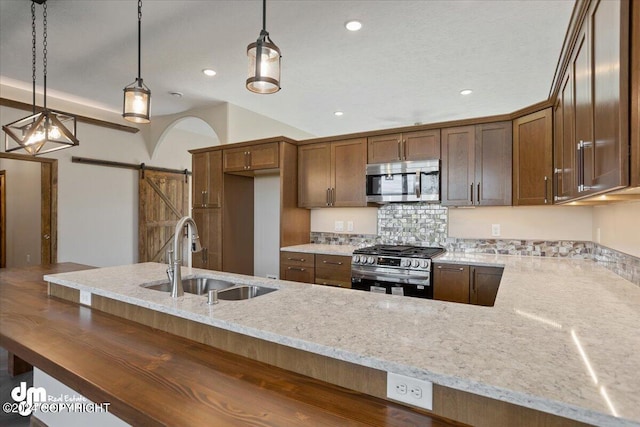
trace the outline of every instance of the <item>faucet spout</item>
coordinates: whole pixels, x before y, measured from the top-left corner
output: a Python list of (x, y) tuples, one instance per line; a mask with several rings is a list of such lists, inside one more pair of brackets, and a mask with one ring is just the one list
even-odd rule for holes
[(177, 224), (175, 230), (173, 244), (173, 260), (170, 260), (170, 265), (169, 269), (172, 271), (171, 280), (171, 298), (177, 298), (184, 295), (184, 290), (182, 284), (181, 272), (182, 258), (182, 240), (184, 237), (184, 227), (188, 226), (188, 235), (192, 237), (192, 242), (190, 248), (193, 253), (202, 250), (199, 239), (197, 227), (194, 220), (190, 216), (185, 216), (180, 219)]

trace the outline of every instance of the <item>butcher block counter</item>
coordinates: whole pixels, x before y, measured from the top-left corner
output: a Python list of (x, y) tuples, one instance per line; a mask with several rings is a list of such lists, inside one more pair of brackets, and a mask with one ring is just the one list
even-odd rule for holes
[[(45, 276), (45, 280), (65, 288), (91, 292), (98, 302), (102, 298), (193, 322), (231, 333), (378, 372), (394, 372), (434, 383), (434, 412), (454, 414), (437, 408), (447, 406), (447, 399), (437, 400), (436, 395), (461, 393), (582, 422), (602, 426), (640, 426), (640, 288), (590, 261), (497, 255), (464, 255), (448, 253), (441, 261), (505, 266), (494, 308), (403, 297), (185, 268), (182, 277), (204, 276), (279, 289), (274, 292), (246, 301), (222, 301), (216, 306), (207, 306), (205, 297), (187, 294), (176, 300), (162, 292), (145, 289), (140, 285), (166, 281), (165, 265), (149, 263)], [(475, 425), (492, 425), (488, 422), (448, 416)], [(379, 390), (361, 390), (379, 396)]]

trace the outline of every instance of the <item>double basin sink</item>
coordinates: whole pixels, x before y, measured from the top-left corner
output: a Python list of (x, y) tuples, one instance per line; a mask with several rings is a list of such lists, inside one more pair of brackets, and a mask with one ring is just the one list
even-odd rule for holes
[[(261, 287), (262, 286), (237, 284), (227, 281), (210, 278), (191, 278), (182, 280), (184, 292), (197, 295), (207, 295), (210, 290), (218, 290), (218, 299), (223, 300), (243, 300), (253, 298), (270, 293), (276, 290), (275, 288)], [(167, 292), (171, 292), (171, 282), (151, 285), (140, 285), (144, 288), (154, 290)]]

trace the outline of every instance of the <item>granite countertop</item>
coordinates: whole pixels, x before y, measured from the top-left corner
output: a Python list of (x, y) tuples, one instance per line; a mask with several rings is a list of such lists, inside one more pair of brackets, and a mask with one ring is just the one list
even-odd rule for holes
[(305, 244), (285, 247), (281, 247), (281, 251), (309, 253), (328, 255), (351, 256), (354, 250), (359, 246), (347, 245), (315, 244), (311, 243), (309, 244)]
[(276, 292), (245, 301), (222, 301), (216, 306), (207, 306), (204, 297), (187, 294), (175, 301), (166, 293), (144, 289), (138, 285), (166, 281), (165, 264), (148, 263), (44, 276), (47, 281), (105, 296), (273, 342), (378, 369), (427, 380), (449, 387), (601, 426), (640, 426), (640, 288), (591, 261), (502, 255), (474, 255), (447, 253), (441, 261), (505, 266), (494, 308), (411, 298), (187, 268), (183, 268), (183, 277), (198, 275), (279, 288)]

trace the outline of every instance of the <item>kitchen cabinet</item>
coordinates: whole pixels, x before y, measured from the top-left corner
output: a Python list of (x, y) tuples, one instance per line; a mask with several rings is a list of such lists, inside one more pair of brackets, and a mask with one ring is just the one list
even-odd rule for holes
[[(629, 44), (629, 1), (603, 1), (597, 0), (590, 4), (584, 21), (580, 27), (568, 66), (563, 77), (559, 105), (564, 115), (562, 122), (556, 121), (555, 126), (564, 128), (554, 133), (563, 135), (562, 148), (556, 148), (556, 153), (563, 152), (562, 163), (572, 165), (566, 155), (569, 149), (574, 151), (575, 167), (567, 169), (572, 174), (568, 178), (566, 168), (556, 166), (558, 194), (557, 201), (562, 202), (629, 186)], [(575, 190), (566, 191), (567, 180), (575, 186)], [(573, 90), (573, 99), (565, 99), (570, 95), (566, 90)]]
[(554, 155), (554, 203), (559, 203), (571, 199), (576, 196), (577, 192), (576, 175), (576, 156), (574, 130), (575, 132), (573, 100), (573, 72), (571, 68), (562, 83), (554, 109), (554, 139), (553, 143)]
[(192, 265), (196, 268), (202, 268), (212, 270), (222, 270), (222, 210), (219, 208), (207, 209), (199, 208), (193, 210), (192, 216), (197, 226), (201, 245), (203, 249), (200, 252), (192, 254)]
[(224, 172), (235, 172), (250, 171), (266, 169), (277, 169), (279, 166), (279, 145), (277, 142), (227, 149), (223, 150), (224, 162)]
[(221, 205), (222, 181), (222, 156), (221, 151), (215, 151), (211, 152), (204, 152), (192, 155), (192, 174), (193, 178), (192, 185), (192, 206), (195, 208), (219, 208)]
[(298, 206), (307, 208), (322, 207), (361, 207), (366, 206), (365, 178), (366, 166), (366, 138), (361, 138), (298, 146)]
[(553, 113), (551, 107), (513, 120), (513, 206), (552, 204), (553, 200)]
[(489, 206), (511, 205), (512, 193), (512, 125), (510, 121), (442, 129), (442, 153), (441, 194), (442, 206)]
[(287, 280), (306, 283), (314, 283), (315, 279), (315, 255), (311, 253), (292, 252), (284, 251), (280, 253), (280, 280)]
[(382, 163), (398, 161), (407, 161), (436, 159), (440, 159), (440, 129), (431, 130), (390, 134), (371, 137), (367, 138), (367, 152), (368, 163)]
[(486, 306), (493, 306), (497, 293), (502, 275), (503, 268), (499, 267), (490, 267), (455, 264), (433, 263), (433, 275), (434, 299), (437, 300), (470, 304)]
[(315, 254), (315, 278), (314, 282), (317, 284), (342, 287), (351, 288), (351, 257), (347, 256)]

